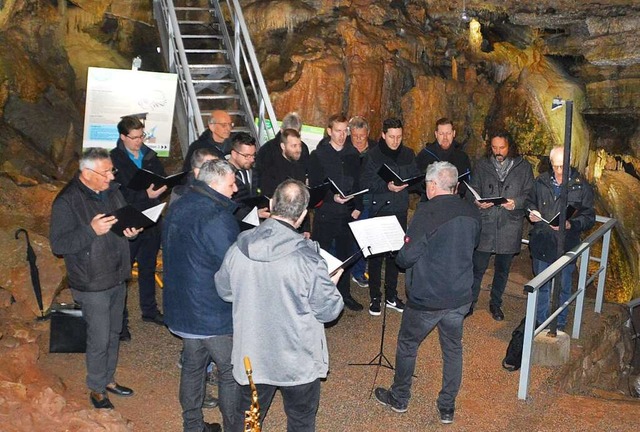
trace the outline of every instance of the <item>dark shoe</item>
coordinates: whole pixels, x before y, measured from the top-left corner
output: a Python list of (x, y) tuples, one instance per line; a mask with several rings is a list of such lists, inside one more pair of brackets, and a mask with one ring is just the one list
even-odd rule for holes
[(503, 321), (504, 319), (504, 315), (500, 307), (498, 306), (490, 305), (490, 313), (491, 313), (494, 320), (499, 321)]
[(449, 424), (453, 423), (454, 419), (454, 414), (455, 410), (452, 408), (448, 409), (444, 409), (440, 408), (436, 405), (439, 415), (440, 420), (442, 424)]
[(118, 396), (124, 397), (128, 397), (134, 395), (134, 391), (130, 388), (115, 383), (115, 385), (113, 386), (107, 386), (106, 389), (109, 392)]
[(401, 313), (403, 312), (405, 308), (405, 303), (404, 305), (403, 301), (396, 297), (395, 298), (389, 299), (386, 300), (386, 306), (390, 308), (395, 310)]
[(90, 392), (90, 400), (93, 405), (96, 409), (114, 409), (113, 405), (106, 394), (104, 393)]
[(153, 323), (159, 325), (164, 326), (163, 315), (162, 313), (158, 312), (153, 316), (151, 317), (142, 315), (142, 321), (147, 322)]
[(472, 302), (472, 303), (469, 310), (465, 315), (464, 317), (465, 319), (473, 315), (474, 309), (476, 302)]
[(206, 423), (205, 421), (204, 425), (203, 432), (222, 432), (222, 426), (218, 423)]
[(366, 275), (364, 275), (360, 277), (352, 276), (352, 281), (356, 283), (359, 287), (365, 288), (369, 287), (368, 279)]
[(208, 393), (205, 396), (202, 406), (202, 408), (214, 408), (218, 406), (219, 404), (219, 400), (212, 395)]
[(369, 310), (370, 315), (375, 316), (377, 316), (381, 315), (381, 302), (380, 298), (373, 298), (370, 303)]
[(401, 413), (405, 413), (408, 409), (407, 405), (401, 405), (391, 400), (389, 391), (383, 388), (376, 388), (374, 392), (375, 397), (378, 402), (385, 406), (389, 406), (394, 412)]
[(120, 341), (125, 342), (131, 341), (131, 334), (128, 328), (124, 328), (121, 332), (119, 338)]
[(350, 295), (349, 297), (345, 297), (343, 298), (344, 304), (348, 309), (355, 311), (359, 311), (363, 310), (363, 306), (352, 297)]

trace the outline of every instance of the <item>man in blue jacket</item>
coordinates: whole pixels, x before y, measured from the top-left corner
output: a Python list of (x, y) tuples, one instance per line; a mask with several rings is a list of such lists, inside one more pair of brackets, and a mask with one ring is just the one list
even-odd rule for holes
[(427, 335), (437, 326), (443, 358), (443, 380), (437, 403), (440, 421), (445, 424), (453, 422), (456, 397), (462, 380), (462, 344), (463, 322), (472, 300), (471, 286), (473, 281), (473, 252), (479, 241), (481, 222), (479, 211), (470, 203), (455, 195), (458, 175), (457, 169), (449, 162), (435, 162), (426, 169), (426, 191), (429, 201), (420, 204), (407, 231), (404, 244), (396, 258), (398, 265), (406, 269), (407, 305), (403, 315), (397, 343), (396, 360), (396, 370), (393, 384), (390, 389), (378, 388), (374, 391), (376, 399), (396, 412), (403, 413), (407, 411), (418, 348)]
[(183, 432), (220, 431), (218, 424), (208, 424), (203, 421), (202, 406), (205, 395), (206, 370), (210, 356), (217, 366), (219, 373), (219, 402), (223, 418), (224, 430), (234, 431), (242, 421), (235, 416), (239, 389), (232, 375), (231, 355), (233, 326), (232, 321), (232, 306), (220, 298), (216, 290), (214, 275), (219, 269), (225, 254), (238, 235), (239, 228), (233, 213), (237, 207), (230, 197), (237, 191), (234, 169), (227, 161), (216, 161), (204, 162), (192, 188), (170, 207), (163, 228), (164, 287), (163, 294), (165, 313), (165, 321), (171, 332), (183, 339), (183, 357), (179, 397), (183, 412)]

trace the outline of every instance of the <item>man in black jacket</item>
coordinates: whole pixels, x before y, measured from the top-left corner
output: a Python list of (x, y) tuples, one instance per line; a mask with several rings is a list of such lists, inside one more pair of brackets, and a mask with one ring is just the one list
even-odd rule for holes
[[(254, 209), (242, 201), (262, 194), (259, 185), (259, 179), (257, 174), (253, 168), (255, 161), (257, 151), (255, 138), (245, 132), (239, 132), (232, 138), (231, 150), (228, 161), (236, 170), (235, 174), (238, 191), (233, 195), (232, 199), (238, 204), (238, 208), (236, 212), (236, 218), (241, 220)], [(259, 217), (263, 219), (269, 217), (268, 207), (258, 208)]]
[[(406, 231), (409, 202), (409, 194), (408, 185), (397, 186), (392, 182), (386, 182), (377, 173), (384, 163), (403, 179), (420, 175), (415, 162), (415, 156), (413, 150), (402, 145), (403, 127), (402, 120), (395, 118), (385, 119), (382, 128), (382, 136), (377, 146), (366, 154), (361, 179), (361, 187), (369, 189), (372, 205), (369, 216), (396, 216), (402, 227)], [(404, 303), (397, 295), (398, 268), (394, 259), (390, 254), (370, 257), (369, 262), (369, 280), (370, 300), (369, 313), (374, 316), (381, 315), (381, 277), (383, 260), (385, 264), (385, 301), (387, 306), (400, 312), (404, 311)]]
[(80, 171), (58, 195), (53, 203), (50, 226), (50, 241), (53, 254), (64, 256), (69, 283), (74, 300), (82, 306), (83, 317), (87, 324), (86, 364), (87, 370), (86, 383), (90, 390), (90, 399), (95, 408), (113, 409), (106, 392), (110, 392), (120, 396), (133, 396), (133, 390), (117, 384), (114, 377), (117, 365), (120, 333), (126, 294), (126, 281), (130, 276), (131, 267), (127, 238), (134, 238), (141, 230), (128, 228), (119, 234), (110, 230), (118, 220), (108, 214), (126, 205), (124, 198), (118, 189), (118, 184), (114, 182), (114, 169), (107, 150), (96, 148), (87, 148), (80, 159)]
[[(351, 145), (346, 144), (348, 124), (346, 117), (340, 113), (329, 117), (327, 132), (328, 136), (320, 141), (316, 149), (310, 154), (309, 175), (309, 182), (311, 187), (323, 184), (327, 178), (333, 180), (343, 193), (348, 194), (360, 191), (359, 182), (359, 175), (360, 163), (358, 151)], [(342, 198), (336, 191), (328, 190), (320, 206), (315, 212), (312, 233), (313, 239), (317, 241), (323, 249), (329, 251), (335, 241), (336, 257), (341, 260), (346, 260), (351, 254), (354, 239), (348, 225), (350, 221), (357, 220), (362, 212), (362, 197), (359, 195), (353, 198)], [(350, 294), (350, 271), (346, 269), (338, 283), (338, 289), (342, 295), (346, 308), (357, 311), (364, 309)]]
[(191, 171), (191, 157), (194, 151), (201, 148), (206, 148), (213, 152), (219, 159), (224, 160), (228, 151), (229, 139), (234, 125), (229, 114), (225, 111), (221, 110), (213, 110), (208, 121), (208, 127), (200, 136), (200, 137), (189, 146), (188, 151), (184, 158), (183, 171)]
[(453, 122), (449, 119), (445, 117), (437, 120), (435, 134), (436, 141), (430, 144), (426, 145), (424, 149), (418, 153), (416, 160), (419, 170), (424, 174), (429, 165), (437, 161), (447, 161), (454, 165), (458, 171), (460, 184), (458, 188), (458, 192), (461, 196), (465, 196), (466, 187), (462, 181), (469, 181), (471, 174), (471, 165), (468, 155), (461, 149), (459, 144), (455, 141), (456, 131)]
[[(557, 243), (559, 235), (559, 227), (544, 222), (542, 218), (550, 221), (558, 213), (567, 209), (561, 209), (560, 195), (563, 179), (563, 147), (554, 147), (550, 153), (551, 172), (544, 172), (535, 180), (533, 188), (527, 202), (530, 220), (534, 224), (530, 234), (529, 246), (532, 258), (534, 274), (538, 275), (559, 257), (557, 253)], [(594, 194), (592, 188), (587, 182), (575, 169), (568, 167), (570, 171), (568, 183), (568, 197), (567, 204), (572, 206), (576, 210), (565, 222), (565, 253), (579, 244), (581, 233), (590, 229), (595, 224)], [(551, 281), (540, 288), (536, 316), (538, 323), (544, 322), (550, 316), (550, 289)], [(560, 274), (561, 283), (560, 304), (564, 303), (571, 295), (572, 287), (572, 275), (576, 266), (574, 262), (564, 268)], [(558, 317), (557, 326), (558, 331), (564, 331), (566, 324), (568, 311), (566, 307)]]
[(396, 412), (402, 413), (407, 411), (418, 348), (427, 335), (437, 326), (443, 358), (443, 380), (437, 403), (440, 420), (444, 424), (453, 422), (456, 397), (462, 380), (462, 340), (464, 316), (469, 309), (472, 299), (471, 287), (473, 279), (473, 252), (479, 240), (481, 223), (479, 211), (471, 204), (455, 195), (458, 174), (456, 168), (448, 162), (436, 162), (428, 167), (426, 175), (426, 191), (429, 201), (420, 203), (405, 237), (405, 241), (396, 258), (397, 265), (407, 269), (406, 278), (408, 302), (403, 315), (397, 343), (396, 368), (393, 384), (390, 389), (378, 388), (374, 391), (376, 399)]
[[(144, 125), (138, 118), (125, 115), (117, 125), (120, 136), (115, 147), (110, 153), (113, 164), (117, 170), (116, 179), (121, 185), (120, 189), (127, 203), (141, 211), (160, 204), (160, 197), (167, 189), (167, 185), (156, 189), (152, 183), (147, 190), (136, 190), (126, 187), (139, 169), (145, 169), (161, 176), (165, 176), (165, 171), (156, 153), (144, 144), (145, 136)], [(163, 317), (157, 306), (155, 278), (157, 254), (160, 248), (160, 229), (158, 224), (144, 230), (134, 241), (130, 242), (131, 263), (138, 262), (138, 278), (140, 307), (143, 321), (163, 325)], [(130, 334), (128, 328), (128, 311), (125, 304), (123, 332), (122, 336), (124, 341), (130, 339)]]

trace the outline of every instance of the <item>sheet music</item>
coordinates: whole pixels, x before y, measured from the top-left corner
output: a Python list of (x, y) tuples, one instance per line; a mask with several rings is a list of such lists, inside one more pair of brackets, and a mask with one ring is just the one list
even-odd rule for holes
[(158, 205), (142, 211), (143, 214), (155, 223), (157, 221), (161, 214), (166, 204), (167, 203), (162, 203)]
[(329, 274), (331, 274), (336, 270), (342, 265), (342, 263), (339, 259), (335, 257), (325, 250), (321, 248), (319, 248), (319, 252), (321, 256), (325, 261), (327, 264)]
[(242, 222), (244, 222), (253, 226), (257, 227), (260, 223), (259, 217), (258, 214), (258, 209), (259, 208), (255, 207), (242, 219)]
[(350, 222), (349, 225), (358, 244), (362, 251), (364, 257), (377, 254), (399, 250), (403, 246), (405, 233), (395, 215), (390, 216), (384, 216)]

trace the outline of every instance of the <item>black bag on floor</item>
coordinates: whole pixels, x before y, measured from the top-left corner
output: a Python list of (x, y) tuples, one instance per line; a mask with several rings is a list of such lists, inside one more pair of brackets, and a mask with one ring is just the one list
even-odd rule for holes
[(524, 332), (526, 316), (512, 332), (512, 337), (507, 349), (505, 358), (502, 360), (502, 367), (509, 371), (515, 371), (520, 369), (521, 365), (523, 348)]
[(82, 315), (82, 311), (79, 305), (75, 304), (55, 304), (51, 306), (50, 315), (50, 342), (49, 353), (86, 353), (86, 323)]

